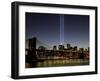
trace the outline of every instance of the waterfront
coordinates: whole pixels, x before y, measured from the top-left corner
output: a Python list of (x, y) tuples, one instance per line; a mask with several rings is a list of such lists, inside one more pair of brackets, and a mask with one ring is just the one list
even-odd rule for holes
[(36, 48), (36, 44), (37, 38), (31, 38), (33, 39), (29, 39), (28, 42), (28, 46), (25, 50), (25, 60), (26, 58), (25, 63), (25, 67), (28, 68), (33, 68), (38, 67), (36, 68), (43, 67), (52, 67), (67, 66), (76, 66), (85, 65), (89, 65), (89, 58), (90, 60), (89, 55), (89, 46), (86, 50), (86, 48), (78, 48), (77, 46), (73, 46), (72, 48), (71, 44), (66, 44), (66, 46), (62, 45), (55, 46), (55, 45), (51, 48), (53, 49), (47, 49), (47, 47), (43, 46), (38, 46), (40, 47)]
[[(55, 60), (50, 60), (38, 61), (33, 63), (35, 69), (35, 67), (53, 67), (66, 66), (76, 66), (85, 65), (89, 65), (89, 60), (87, 59), (82, 60), (84, 59), (57, 59)], [(31, 65), (30, 64), (26, 64), (27, 69), (28, 68), (31, 68)]]

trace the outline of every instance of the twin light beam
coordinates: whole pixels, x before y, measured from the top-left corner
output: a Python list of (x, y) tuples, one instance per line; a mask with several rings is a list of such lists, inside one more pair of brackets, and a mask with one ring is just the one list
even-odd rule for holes
[(60, 15), (60, 44), (63, 45), (64, 43), (64, 15)]

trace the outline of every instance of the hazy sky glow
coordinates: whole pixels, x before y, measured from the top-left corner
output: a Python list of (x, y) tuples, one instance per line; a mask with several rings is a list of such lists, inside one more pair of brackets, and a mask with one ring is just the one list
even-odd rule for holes
[[(60, 37), (60, 31), (61, 33), (60, 28), (61, 24), (60, 23), (60, 18), (62, 14), (52, 14), (36, 13), (26, 13), (26, 39), (33, 37), (37, 37), (37, 39), (47, 44), (52, 46), (54, 45), (58, 45), (62, 42), (60, 42), (60, 38), (63, 38), (63, 37)], [(85, 48), (89, 47), (89, 16), (81, 15), (66, 15), (68, 14), (64, 15), (64, 39), (64, 44), (70, 43), (73, 46), (83, 47)]]

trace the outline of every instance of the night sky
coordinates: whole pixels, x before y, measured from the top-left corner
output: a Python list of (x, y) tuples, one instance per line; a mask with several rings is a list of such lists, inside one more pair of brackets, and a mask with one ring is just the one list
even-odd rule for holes
[[(37, 37), (37, 39), (51, 46), (51, 47), (55, 45), (57, 45), (57, 47), (60, 43), (60, 15), (62, 14), (48, 14), (44, 13), (46, 14), (42, 13), (26, 13), (26, 39), (34, 37)], [(89, 16), (87, 15), (66, 15), (68, 14), (64, 15), (64, 45), (68, 43), (69, 43), (73, 46), (83, 47), (84, 48), (88, 48), (89, 46)]]

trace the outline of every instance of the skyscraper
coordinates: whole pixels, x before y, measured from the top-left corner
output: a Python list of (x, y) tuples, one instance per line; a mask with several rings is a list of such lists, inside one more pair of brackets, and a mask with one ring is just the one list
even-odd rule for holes
[(77, 51), (77, 46), (74, 46), (73, 49), (75, 51)]
[(59, 45), (58, 49), (59, 47), (59, 50), (64, 50), (64, 45)]
[(67, 49), (70, 49), (71, 47), (71, 45), (69, 44), (67, 44)]
[(57, 47), (55, 46), (53, 46), (53, 50), (57, 50)]

